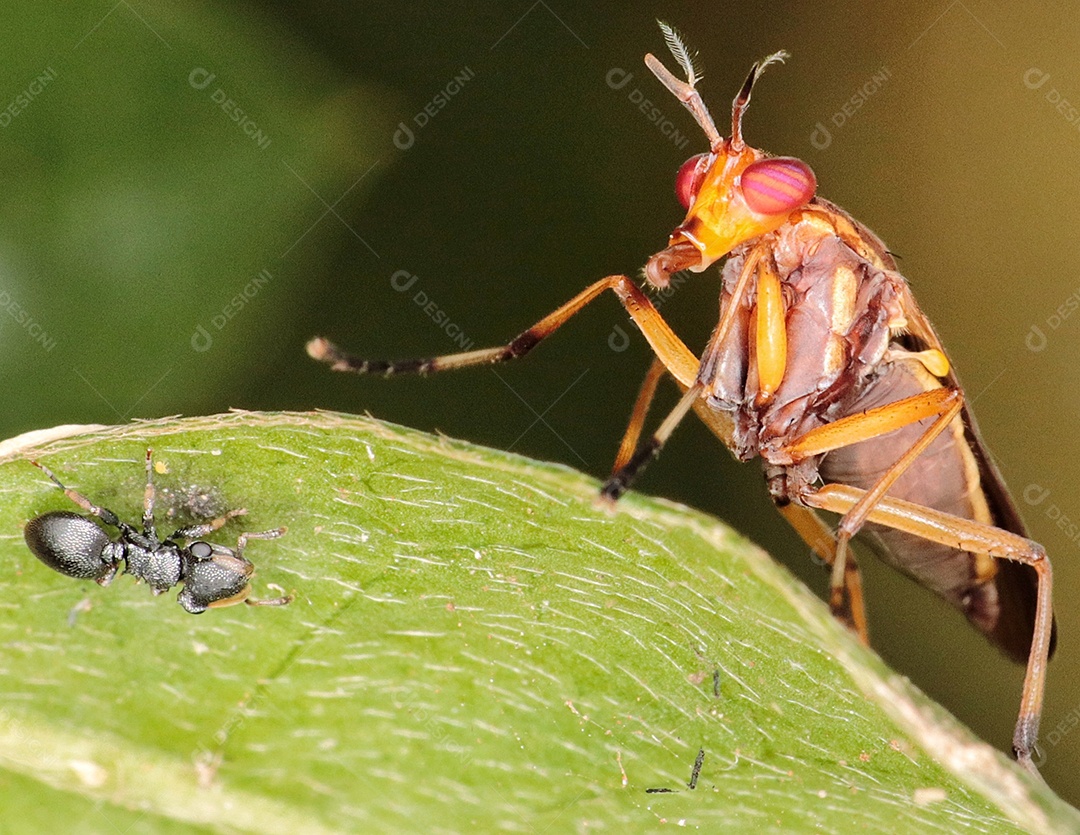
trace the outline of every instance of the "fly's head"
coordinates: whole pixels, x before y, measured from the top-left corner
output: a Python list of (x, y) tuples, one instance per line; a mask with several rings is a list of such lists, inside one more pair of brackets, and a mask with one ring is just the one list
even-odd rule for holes
[(666, 286), (672, 274), (683, 269), (699, 273), (739, 246), (781, 227), (794, 212), (809, 203), (816, 191), (816, 178), (807, 164), (795, 158), (770, 156), (745, 144), (742, 137), (742, 118), (749, 103), (754, 83), (768, 65), (782, 61), (787, 54), (780, 51), (755, 64), (733, 102), (731, 138), (725, 138), (719, 133), (695, 86), (699, 76), (683, 43), (671, 27), (661, 24), (670, 49), (688, 77), (686, 81), (677, 78), (652, 55), (646, 55), (645, 64), (694, 116), (710, 141), (710, 152), (693, 156), (681, 166), (676, 179), (676, 195), (687, 210), (685, 219), (671, 234), (668, 247), (650, 259), (645, 269), (647, 280), (656, 287)]

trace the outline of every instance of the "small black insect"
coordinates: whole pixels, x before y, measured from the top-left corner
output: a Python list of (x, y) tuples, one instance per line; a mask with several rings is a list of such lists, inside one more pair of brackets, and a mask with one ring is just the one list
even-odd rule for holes
[(68, 511), (54, 511), (32, 518), (25, 527), (24, 535), (28, 547), (45, 565), (69, 577), (93, 580), (103, 587), (111, 583), (123, 563), (125, 572), (148, 584), (156, 596), (181, 583), (185, 585), (176, 599), (186, 611), (196, 615), (211, 607), (220, 607), (243, 602), (249, 605), (285, 605), (292, 601), (291, 595), (262, 600), (248, 598), (254, 565), (242, 555), (248, 540), (277, 538), (287, 532), (285, 527), (263, 532), (240, 534), (235, 550), (196, 539), (221, 528), (229, 519), (247, 513), (243, 508), (230, 511), (209, 522), (180, 528), (163, 540), (158, 538), (154, 518), (155, 490), (152, 478), (152, 449), (146, 449), (146, 485), (143, 502), (143, 532), (120, 520), (114, 512), (96, 505), (80, 493), (65, 486), (52, 471), (37, 461), (30, 461), (40, 469), (77, 505), (106, 524), (120, 530), (120, 536), (114, 540), (94, 519)]

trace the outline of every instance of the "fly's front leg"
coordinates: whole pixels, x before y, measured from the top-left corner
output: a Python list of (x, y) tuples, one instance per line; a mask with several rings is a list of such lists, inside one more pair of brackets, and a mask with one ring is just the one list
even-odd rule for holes
[(936, 388), (865, 412), (843, 418), (809, 432), (780, 448), (779, 454), (788, 456), (792, 463), (883, 435), (928, 418), (935, 419), (919, 438), (843, 516), (837, 530), (837, 542), (830, 583), (830, 605), (835, 614), (844, 611), (845, 572), (850, 540), (864, 525), (872, 509), (886, 494), (895, 482), (958, 415), (963, 407), (963, 395), (958, 389)]
[[(696, 369), (693, 381), (689, 381), (672, 372), (683, 391), (683, 396), (653, 435), (616, 469), (602, 487), (601, 494), (607, 501), (615, 501), (625, 492), (647, 464), (656, 457), (675, 429), (691, 408), (695, 408), (707, 425), (730, 447), (732, 435), (732, 427), (724, 425), (724, 418), (702, 401), (702, 394), (711, 381), (702, 372), (702, 365), (695, 360)], [(771, 241), (762, 241), (747, 253), (738, 277), (730, 295), (731, 302), (723, 309), (717, 326), (706, 349), (706, 356), (726, 343), (736, 320), (739, 304), (761, 266), (767, 261)], [(649, 261), (650, 267), (654, 267), (665, 253), (669, 254), (676, 248), (671, 247)], [(647, 268), (651, 281), (658, 286), (666, 285), (666, 278), (660, 280)], [(662, 272), (666, 275), (675, 265), (665, 263)]]
[[(669, 372), (686, 394), (648, 443), (631, 456), (620, 452), (616, 470), (603, 489), (603, 496), (616, 500), (643, 465), (657, 454), (667, 436), (691, 407), (698, 407), (703, 420), (726, 443), (731, 436), (730, 422), (723, 416), (700, 407), (699, 400), (702, 383), (698, 382), (699, 360), (672, 330), (649, 299), (628, 276), (614, 275), (596, 282), (504, 346), (424, 359), (399, 361), (367, 360), (345, 353), (323, 338), (315, 338), (306, 346), (310, 357), (329, 364), (335, 370), (364, 374), (427, 373), (508, 361), (523, 356), (606, 290), (612, 291), (644, 335), (664, 371)], [(640, 395), (626, 436), (636, 442), (653, 392), (647, 391)], [(654, 366), (649, 376), (658, 378), (662, 372)], [(623, 447), (632, 448), (625, 438)]]
[(687, 388), (677, 404), (645, 444), (640, 446), (621, 468), (615, 470), (601, 488), (601, 495), (605, 501), (616, 502), (626, 491), (633, 481), (650, 461), (658, 456), (662, 448), (681, 421), (700, 398), (703, 388), (702, 382), (696, 382)]
[[(1001, 529), (948, 514), (910, 502), (886, 497), (875, 503), (867, 515), (868, 521), (895, 529), (954, 548), (1029, 565), (1036, 571), (1038, 580), (1033, 636), (1028, 658), (1020, 709), (1013, 737), (1014, 752), (1020, 764), (1033, 773), (1038, 773), (1031, 757), (1037, 740), (1044, 695), (1046, 674), (1052, 633), (1052, 571), (1050, 562), (1042, 546), (1026, 538)], [(800, 497), (808, 506), (840, 514), (847, 514), (865, 498), (868, 491), (845, 485), (829, 484)]]
[(759, 269), (755, 315), (753, 364), (757, 380), (757, 392), (754, 403), (759, 407), (770, 401), (783, 380), (787, 364), (787, 335), (786, 310), (783, 298), (782, 283), (770, 259), (762, 259)]
[(321, 336), (308, 342), (307, 351), (312, 358), (330, 365), (333, 370), (362, 374), (379, 374), (387, 376), (403, 373), (418, 373), (422, 374), (509, 361), (525, 355), (606, 290), (614, 292), (641, 330), (656, 354), (674, 377), (689, 386), (697, 374), (698, 360), (673, 332), (644, 293), (625, 275), (615, 275), (601, 279), (503, 346), (435, 357), (397, 361), (364, 359), (345, 352)]

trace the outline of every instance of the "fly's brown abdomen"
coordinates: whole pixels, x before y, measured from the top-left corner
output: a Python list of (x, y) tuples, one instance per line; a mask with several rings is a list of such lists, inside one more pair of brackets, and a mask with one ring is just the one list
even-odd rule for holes
[[(971, 623), (1013, 660), (1026, 661), (1030, 648), (1036, 602), (1037, 574), (1030, 567), (956, 549), (883, 526), (868, 524), (861, 535), (883, 561), (930, 589), (964, 613)], [(889, 490), (888, 496), (916, 503), (973, 521), (998, 526), (1026, 537), (1026, 531), (1007, 497), (987, 490), (982, 448), (974, 449), (962, 414), (943, 432)], [(928, 419), (883, 436), (832, 451), (822, 458), (818, 469), (823, 480), (868, 489), (924, 433), (932, 420)], [(916, 359), (885, 363), (881, 374), (871, 381), (851, 407), (852, 413), (874, 408), (940, 385)]]

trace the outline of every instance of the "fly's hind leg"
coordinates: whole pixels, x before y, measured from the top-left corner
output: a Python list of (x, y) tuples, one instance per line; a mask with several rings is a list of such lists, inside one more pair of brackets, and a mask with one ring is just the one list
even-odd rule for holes
[[(853, 554), (848, 552), (843, 568), (843, 587), (830, 589), (830, 608), (834, 616), (854, 632), (864, 645), (869, 646), (869, 637), (862, 586), (861, 573)], [(824, 564), (831, 569), (835, 564), (838, 542), (831, 529), (813, 510), (793, 503), (777, 505), (778, 511)]]
[[(932, 388), (920, 393), (870, 410), (845, 417), (811, 430), (780, 448), (779, 452), (794, 463), (888, 433), (923, 420), (932, 419), (922, 434), (843, 515), (836, 534), (830, 586), (830, 604), (835, 614), (844, 610), (844, 590), (848, 582), (847, 563), (851, 560), (849, 543), (866, 522), (871, 511), (900, 477), (959, 414), (963, 404), (963, 395), (957, 388)], [(800, 497), (793, 496), (794, 501), (801, 501)]]
[[(1036, 744), (1044, 697), (1046, 673), (1053, 627), (1052, 598), (1052, 571), (1050, 562), (1042, 546), (1029, 539), (995, 527), (979, 523), (916, 504), (886, 496), (874, 503), (867, 516), (867, 521), (895, 529), (954, 548), (1029, 565), (1036, 571), (1038, 580), (1033, 634), (1027, 665), (1020, 708), (1013, 738), (1014, 752), (1020, 764), (1033, 773), (1038, 773), (1031, 756)], [(848, 513), (868, 495), (866, 491), (846, 485), (828, 484), (815, 490), (809, 490), (799, 497), (807, 506), (843, 515)]]

